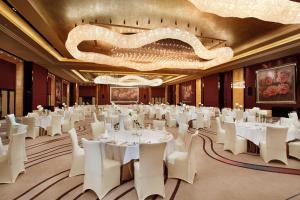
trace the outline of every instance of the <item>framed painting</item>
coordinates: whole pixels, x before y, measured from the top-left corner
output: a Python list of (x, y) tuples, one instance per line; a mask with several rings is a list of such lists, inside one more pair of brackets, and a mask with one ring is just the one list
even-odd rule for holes
[(295, 86), (296, 78), (296, 63), (287, 64), (279, 66), (272, 68), (264, 69), (256, 71), (256, 102), (259, 103), (294, 104), (296, 103), (296, 84)]
[(139, 101), (139, 88), (137, 87), (110, 87), (110, 100), (111, 102), (120, 103), (135, 103)]

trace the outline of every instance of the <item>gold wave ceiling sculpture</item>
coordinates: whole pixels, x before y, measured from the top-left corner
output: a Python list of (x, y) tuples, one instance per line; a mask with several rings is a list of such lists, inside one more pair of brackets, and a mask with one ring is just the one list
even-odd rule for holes
[(94, 79), (94, 83), (99, 84), (120, 85), (118, 86), (146, 86), (144, 85), (151, 86), (158, 86), (162, 84), (163, 82), (163, 80), (159, 78), (153, 79), (150, 80), (136, 75), (128, 75), (118, 78), (106, 75), (101, 75), (103, 76), (99, 76)]
[(193, 4), (201, 11), (218, 15), (222, 17), (231, 17), (246, 18), (253, 17), (265, 21), (275, 22), (285, 24), (300, 24), (300, 3), (288, 0), (188, 0)]
[[(106, 28), (94, 25), (87, 24), (85, 25), (80, 25), (72, 29), (69, 33), (65, 45), (67, 49), (73, 57), (79, 60), (89, 62), (114, 66), (126, 67), (142, 71), (146, 71), (157, 70), (165, 68), (196, 69), (207, 69), (222, 64), (231, 60), (233, 56), (233, 50), (229, 47), (221, 47), (208, 50), (195, 35), (183, 30), (172, 28), (159, 28), (134, 34), (128, 35), (121, 34), (110, 30)], [(187, 61), (179, 52), (175, 59), (152, 59), (146, 58), (148, 54), (133, 54), (129, 56), (114, 56), (93, 52), (85, 52), (78, 49), (79, 44), (84, 41), (91, 41), (95, 40), (106, 43), (118, 48), (129, 49), (136, 49), (144, 46), (167, 38), (172, 39), (179, 40), (191, 46), (196, 56), (200, 58), (199, 60), (192, 59)], [(166, 50), (161, 50), (158, 56), (162, 57), (169, 52)], [(137, 62), (134, 60), (143, 60), (144, 58), (148, 62)]]

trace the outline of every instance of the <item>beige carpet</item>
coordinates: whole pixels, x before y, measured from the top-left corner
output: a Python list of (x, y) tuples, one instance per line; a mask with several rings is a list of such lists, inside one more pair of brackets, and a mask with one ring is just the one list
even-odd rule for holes
[[(288, 159), (289, 165), (287, 166), (279, 162), (273, 162), (266, 164), (258, 155), (248, 154), (242, 154), (235, 156), (228, 152), (222, 150), (223, 146), (219, 144), (212, 143), (215, 139), (214, 125), (210, 130), (201, 130), (197, 139), (199, 163), (198, 166), (198, 172), (193, 185), (187, 183), (176, 179), (167, 179), (165, 184), (166, 192), (166, 199), (191, 200), (221, 200), (228, 199), (232, 200), (249, 199), (263, 199), (277, 200), (290, 199), (295, 200), (300, 198), (300, 161), (295, 159)], [(71, 160), (71, 146), (68, 134), (64, 134), (56, 137), (45, 136), (39, 137), (34, 140), (26, 139), (28, 160), (26, 163), (26, 172), (18, 177), (16, 183), (12, 184), (0, 184), (0, 199), (6, 200), (13, 199), (39, 199), (44, 200), (51, 199), (90, 199), (94, 200), (98, 197), (91, 191), (82, 192), (83, 176), (68, 178)], [(131, 180), (112, 190), (104, 199), (109, 200), (123, 199), (132, 200), (137, 199), (137, 195)], [(76, 127), (79, 138), (83, 137), (90, 138), (90, 119), (76, 123)], [(160, 197), (152, 196), (147, 199), (163, 199)], [(176, 128), (168, 129), (176, 135)]]

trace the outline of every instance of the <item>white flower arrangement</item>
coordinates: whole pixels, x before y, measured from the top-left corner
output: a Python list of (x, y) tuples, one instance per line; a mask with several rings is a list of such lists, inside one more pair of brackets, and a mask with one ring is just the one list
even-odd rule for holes
[(43, 107), (40, 105), (38, 105), (37, 108), (40, 112), (41, 111), (43, 110)]

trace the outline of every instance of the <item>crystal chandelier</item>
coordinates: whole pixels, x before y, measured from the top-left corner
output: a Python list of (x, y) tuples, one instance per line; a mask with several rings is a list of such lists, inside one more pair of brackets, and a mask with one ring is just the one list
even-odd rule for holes
[(222, 17), (230, 17), (247, 18), (252, 17), (257, 18), (261, 20), (280, 23), (285, 24), (300, 24), (300, 3), (295, 2), (288, 0), (188, 0), (193, 4), (200, 10), (204, 12), (211, 13), (218, 15)]
[[(233, 52), (231, 48), (227, 47), (213, 48), (215, 49), (208, 50), (195, 35), (183, 30), (171, 28), (159, 28), (151, 30), (130, 35), (124, 35), (110, 30), (106, 28), (87, 24), (85, 25), (80, 25), (74, 28), (70, 31), (65, 45), (67, 49), (73, 57), (79, 60), (101, 64), (126, 67), (142, 71), (147, 71), (156, 70), (164, 68), (198, 69), (205, 69), (222, 64), (231, 60), (233, 56)], [(143, 46), (167, 38), (176, 39), (188, 44), (192, 47), (196, 55), (203, 60), (185, 60), (178, 55), (178, 59), (161, 59), (153, 59), (148, 62), (136, 62), (130, 58), (131, 56), (113, 56), (92, 52), (84, 52), (79, 50), (78, 46), (82, 41), (93, 40), (100, 40), (119, 48), (139, 48)], [(141, 54), (139, 59), (144, 58), (147, 54)], [(167, 52), (162, 51), (159, 56), (163, 56)]]
[(120, 78), (116, 78), (111, 76), (106, 75), (102, 75), (95, 78), (94, 81), (97, 84), (107, 84), (111, 85), (128, 86), (140, 86), (144, 85), (151, 86), (158, 86), (162, 84), (163, 83), (162, 79), (159, 78), (150, 80), (136, 75), (127, 75)]

